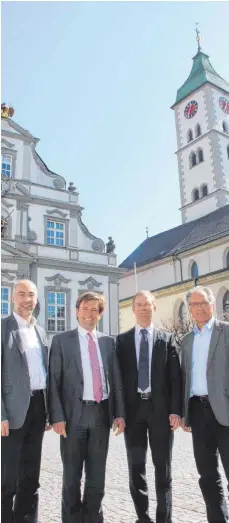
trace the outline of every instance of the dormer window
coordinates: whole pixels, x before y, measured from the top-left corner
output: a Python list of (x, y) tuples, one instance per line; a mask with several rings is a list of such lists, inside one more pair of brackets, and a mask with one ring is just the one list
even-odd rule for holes
[(2, 163), (1, 172), (1, 176), (5, 177), (10, 178), (12, 174), (12, 156), (8, 155), (2, 154)]

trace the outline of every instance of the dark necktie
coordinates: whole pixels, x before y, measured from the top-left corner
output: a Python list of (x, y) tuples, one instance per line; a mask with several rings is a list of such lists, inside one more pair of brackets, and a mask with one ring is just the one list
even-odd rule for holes
[(138, 378), (138, 387), (144, 392), (149, 386), (149, 347), (147, 334), (147, 330), (145, 329), (141, 329), (140, 334), (141, 332), (140, 352), (139, 357)]

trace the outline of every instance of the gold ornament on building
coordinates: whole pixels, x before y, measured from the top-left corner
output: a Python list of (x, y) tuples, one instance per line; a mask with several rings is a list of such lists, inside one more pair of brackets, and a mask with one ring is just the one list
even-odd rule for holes
[(4, 103), (2, 103), (1, 106), (1, 117), (6, 119), (13, 116), (14, 114), (14, 108), (12, 106), (8, 106)]

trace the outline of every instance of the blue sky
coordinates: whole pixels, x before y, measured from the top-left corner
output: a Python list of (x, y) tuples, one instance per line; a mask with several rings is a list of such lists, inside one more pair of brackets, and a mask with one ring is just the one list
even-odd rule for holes
[(13, 104), (15, 111), (14, 120), (41, 140), (36, 149), (50, 169), (64, 176), (68, 182), (73, 181), (80, 194), (79, 202), (84, 207), (83, 220), (91, 232), (105, 241), (110, 234), (115, 240), (119, 263), (146, 238), (145, 229), (147, 225), (151, 236), (181, 223), (179, 210), (180, 203), (177, 162), (175, 157), (176, 143), (174, 115), (170, 107), (174, 102), (177, 90), (187, 78), (197, 46), (194, 31), (196, 20), (200, 23), (202, 49), (209, 55), (213, 66), (221, 76), (229, 81), (228, 36), (229, 2), (2, 2), (2, 101)]

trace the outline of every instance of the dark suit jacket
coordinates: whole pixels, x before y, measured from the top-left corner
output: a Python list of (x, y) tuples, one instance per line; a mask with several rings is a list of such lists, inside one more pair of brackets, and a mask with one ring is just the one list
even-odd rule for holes
[[(23, 425), (29, 406), (31, 393), (30, 386), (30, 382), (28, 366), (26, 356), (23, 345), (18, 324), (13, 314), (1, 320), (1, 375), (2, 379), (1, 388), (1, 417), (2, 421), (8, 420), (10, 429), (18, 429)], [(35, 328), (42, 347), (43, 360), (46, 371), (48, 371), (48, 346), (45, 331), (36, 323)], [(47, 418), (47, 399), (44, 391), (46, 411)]]
[[(171, 334), (155, 328), (153, 332), (153, 344), (151, 374), (152, 409), (162, 415), (174, 414), (181, 415), (181, 409), (182, 405), (181, 394), (182, 388), (180, 363), (175, 343)], [(138, 376), (137, 361), (135, 343), (135, 327), (127, 332), (118, 335), (117, 340), (117, 354), (120, 366), (124, 390), (124, 397), (126, 413), (126, 423), (130, 424), (135, 418), (137, 402)]]
[[(53, 337), (50, 354), (49, 379), (49, 399), (50, 419), (52, 424), (63, 421), (77, 425), (79, 421), (82, 409), (83, 390), (84, 384), (78, 329), (75, 329), (70, 331), (59, 334)], [(110, 337), (98, 332), (98, 339), (104, 370), (109, 392), (109, 406), (110, 424), (111, 426), (114, 418), (124, 417), (124, 407), (122, 386), (119, 367), (116, 354), (114, 340)]]

